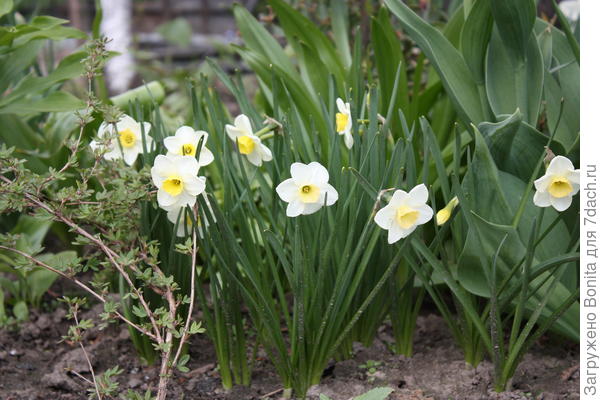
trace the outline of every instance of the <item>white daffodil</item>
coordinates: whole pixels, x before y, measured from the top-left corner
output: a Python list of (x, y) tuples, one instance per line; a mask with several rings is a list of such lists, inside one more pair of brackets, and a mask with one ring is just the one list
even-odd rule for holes
[(428, 197), (428, 191), (424, 183), (416, 186), (408, 193), (402, 190), (396, 190), (393, 195), (388, 205), (379, 210), (375, 216), (374, 221), (383, 229), (388, 230), (388, 243), (392, 244), (401, 239), (406, 237), (414, 231), (416, 227), (429, 221), (433, 215), (433, 210), (426, 204)]
[(284, 181), (277, 186), (276, 191), (281, 199), (288, 203), (286, 214), (289, 217), (295, 217), (299, 215), (308, 215), (316, 212), (324, 205), (331, 206), (338, 200), (338, 193), (335, 188), (328, 183), (329, 177), (327, 169), (317, 162), (311, 162), (309, 165), (297, 162), (292, 164), (290, 168), (291, 178)]
[(158, 155), (155, 159), (151, 172), (153, 182), (158, 189), (157, 199), (160, 207), (168, 211), (187, 206), (185, 205), (193, 206), (196, 201), (196, 196), (200, 194), (205, 190), (206, 182), (206, 178), (197, 176), (200, 166), (197, 160), (191, 156), (176, 156), (168, 157), (164, 155)]
[[(179, 219), (176, 235), (178, 237), (184, 237), (186, 233), (191, 234), (193, 227), (193, 221), (191, 215), (183, 208), (172, 208), (167, 213), (168, 220), (176, 225), (178, 217)], [(209, 225), (209, 221), (204, 212), (202, 212), (202, 216), (197, 222), (199, 227), (198, 232), (201, 238), (203, 238), (203, 230), (199, 228), (202, 224)], [(210, 212), (212, 219), (212, 223), (216, 222), (216, 218), (205, 192), (203, 192), (202, 195)]]
[[(176, 224), (179, 217), (176, 235), (178, 237), (182, 237), (186, 236), (186, 230), (188, 235), (191, 235), (194, 228), (192, 218), (186, 210), (182, 208), (178, 208), (167, 211), (167, 218), (171, 223)], [(202, 223), (200, 219), (197, 220), (199, 226), (198, 231), (200, 238), (203, 238), (203, 231), (200, 227), (201, 223)]]
[(556, 156), (551, 161), (547, 169), (545, 174), (534, 182), (536, 190), (533, 199), (535, 206), (544, 207), (552, 206), (558, 211), (564, 211), (571, 205), (573, 196), (579, 191), (580, 171), (575, 169), (572, 163), (568, 158), (561, 156)]
[(167, 217), (170, 222), (174, 224), (178, 223), (177, 228), (176, 236), (181, 237), (185, 236), (186, 230), (190, 234), (193, 228), (193, 221), (190, 215), (186, 212), (185, 208), (173, 208), (167, 212)]
[(170, 136), (164, 139), (164, 144), (168, 151), (167, 156), (175, 156), (175, 155), (196, 157), (197, 146), (202, 142), (202, 147), (199, 153), (198, 160), (201, 167), (208, 165), (214, 160), (214, 154), (205, 146), (208, 138), (208, 133), (204, 131), (196, 131), (191, 127), (187, 126), (183, 126), (178, 128), (174, 136)]
[(261, 166), (263, 161), (268, 161), (272, 160), (272, 154), (269, 148), (262, 144), (260, 138), (253, 133), (252, 126), (249, 119), (246, 115), (242, 114), (235, 118), (234, 125), (227, 124), (225, 128), (228, 135), (237, 145), (240, 153), (246, 155), (249, 162), (256, 166)]
[[(150, 152), (152, 142), (152, 138), (148, 135), (152, 125), (148, 122), (138, 122), (129, 116), (123, 115), (120, 120), (116, 123), (116, 133), (114, 125), (104, 122), (99, 126), (98, 135), (99, 138), (104, 138), (108, 135), (116, 136), (116, 140), (111, 140), (107, 146), (104, 156), (105, 160), (111, 160), (123, 158), (126, 164), (130, 165), (134, 164), (139, 154), (143, 152), (142, 123), (144, 127), (146, 148)], [(89, 145), (94, 150), (104, 147), (101, 144), (94, 140)]]
[(353, 146), (354, 140), (352, 136), (352, 120), (350, 108), (350, 103), (344, 103), (342, 99), (340, 97), (335, 101), (338, 109), (338, 113), (336, 113), (336, 130), (339, 134), (344, 136), (344, 142), (347, 148), (349, 149)]

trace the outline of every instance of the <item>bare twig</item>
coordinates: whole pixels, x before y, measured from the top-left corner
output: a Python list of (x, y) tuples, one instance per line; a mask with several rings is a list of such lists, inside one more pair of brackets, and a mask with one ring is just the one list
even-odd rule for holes
[[(47, 264), (24, 252), (7, 246), (0, 245), (0, 249), (1, 249), (13, 252), (22, 256), (39, 266), (55, 273), (65, 278), (70, 280), (78, 286), (90, 294), (103, 303), (107, 303), (107, 300), (88, 286), (76, 278), (68, 275), (61, 271), (52, 267)], [(140, 332), (141, 333), (156, 341), (157, 341), (155, 335), (142, 327), (131, 321), (117, 311), (113, 311), (114, 315), (124, 322)]]

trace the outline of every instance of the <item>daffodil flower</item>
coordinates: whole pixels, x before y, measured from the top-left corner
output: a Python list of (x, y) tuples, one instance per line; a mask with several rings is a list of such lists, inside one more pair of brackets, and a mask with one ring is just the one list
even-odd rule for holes
[(452, 212), (455, 207), (459, 202), (458, 198), (457, 197), (453, 197), (445, 207), (437, 212), (436, 217), (436, 221), (437, 225), (442, 225), (447, 222), (450, 218), (452, 214)]
[(329, 177), (327, 169), (317, 162), (312, 162), (309, 164), (297, 163), (292, 164), (290, 168), (291, 178), (284, 181), (277, 186), (276, 191), (279, 196), (283, 201), (288, 203), (286, 214), (289, 217), (295, 217), (299, 215), (306, 215), (313, 214), (325, 205), (329, 206), (334, 204), (338, 199), (338, 193), (335, 188), (328, 183)]
[(201, 167), (210, 164), (214, 159), (214, 155), (206, 146), (206, 142), (208, 138), (208, 133), (204, 131), (196, 131), (191, 127), (187, 126), (183, 126), (178, 128), (174, 136), (170, 136), (164, 139), (164, 144), (168, 151), (167, 156), (174, 156), (178, 155), (183, 156), (196, 156), (197, 147), (202, 143), (202, 147), (199, 152), (198, 161)]
[[(142, 123), (144, 127), (146, 147), (149, 152), (152, 143), (152, 139), (148, 134), (152, 125), (148, 122), (138, 122), (129, 116), (123, 115), (120, 120), (116, 123), (116, 133), (114, 125), (103, 122), (100, 126), (98, 132), (98, 138), (104, 138), (108, 135), (116, 136), (117, 140), (111, 140), (107, 146), (104, 156), (105, 160), (113, 160), (123, 158), (126, 164), (130, 165), (134, 164), (139, 154), (143, 152)], [(92, 150), (100, 149), (103, 145), (94, 140), (89, 143)]]
[(248, 161), (254, 165), (260, 167), (264, 161), (268, 161), (272, 160), (272, 154), (269, 148), (262, 144), (260, 138), (254, 134), (252, 128), (249, 118), (246, 115), (242, 114), (235, 118), (234, 125), (227, 124), (225, 128), (227, 133), (231, 140), (237, 144), (240, 153), (247, 156)]
[(388, 205), (379, 210), (375, 216), (374, 221), (383, 229), (388, 230), (388, 243), (391, 244), (411, 234), (417, 227), (429, 221), (433, 215), (433, 210), (426, 204), (428, 197), (428, 191), (424, 183), (416, 186), (408, 193), (402, 190), (396, 190), (393, 195)]
[(200, 166), (197, 160), (191, 156), (174, 156), (168, 157), (164, 155), (158, 155), (155, 159), (151, 172), (153, 183), (158, 189), (157, 199), (160, 207), (168, 211), (187, 206), (185, 205), (193, 206), (196, 201), (196, 197), (205, 190), (206, 182), (206, 178), (197, 176)]
[(344, 103), (342, 99), (340, 97), (335, 101), (338, 109), (338, 113), (336, 113), (336, 130), (339, 134), (344, 136), (344, 142), (347, 148), (349, 149), (353, 146), (354, 140), (352, 136), (352, 120), (350, 108), (350, 103)]
[(552, 206), (558, 211), (564, 211), (571, 205), (573, 196), (579, 191), (580, 171), (575, 169), (572, 163), (568, 158), (561, 156), (556, 156), (551, 161), (547, 169), (545, 174), (534, 182), (536, 190), (533, 199), (534, 204), (539, 207), (545, 207)]

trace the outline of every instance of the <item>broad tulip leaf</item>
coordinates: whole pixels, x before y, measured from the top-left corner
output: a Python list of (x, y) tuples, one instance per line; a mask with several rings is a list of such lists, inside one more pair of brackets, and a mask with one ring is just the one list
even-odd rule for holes
[(7, 54), (0, 57), (0, 92), (4, 93), (6, 89), (10, 87), (21, 78), (21, 74), (34, 62), (44, 44), (43, 41), (34, 41)]
[(259, 53), (273, 64), (277, 64), (283, 69), (292, 73), (295, 69), (289, 58), (276, 40), (244, 7), (238, 4), (234, 4), (233, 9), (235, 20), (245, 44), (248, 48)]
[[(466, 289), (475, 294), (486, 297), (490, 295), (490, 286), (491, 260), (504, 236), (508, 235), (499, 257), (499, 273), (504, 274), (520, 261), (526, 251), (526, 243), (539, 209), (529, 200), (517, 229), (510, 225), (518, 207), (526, 185), (523, 181), (507, 173), (498, 170), (482, 135), (475, 128), (475, 153), (462, 185), (466, 204), (462, 203), (468, 228), (467, 237), (459, 262), (457, 276)], [(569, 233), (561, 220), (535, 252), (535, 262), (543, 261), (558, 254), (564, 254), (569, 241)], [(563, 334), (576, 338), (578, 318), (575, 314), (578, 306), (574, 305), (556, 325)], [(555, 293), (547, 305), (548, 309), (544, 311), (545, 317), (571, 293), (563, 284), (559, 283)], [(554, 210), (545, 210), (541, 231), (551, 224), (557, 215)], [(527, 303), (529, 310), (536, 305)]]
[(461, 54), (439, 31), (422, 19), (400, 0), (385, 0), (385, 3), (389, 8), (399, 19), (403, 27), (424, 52), (431, 62), (443, 83), (446, 90), (464, 123), (478, 123), (488, 119), (481, 105), (477, 86)]
[[(500, 251), (497, 264), (498, 282), (502, 281), (513, 267), (519, 263), (526, 253), (526, 247), (515, 229), (510, 226), (494, 224), (487, 221), (473, 213), (468, 240), (461, 258), (457, 276), (460, 283), (469, 291), (480, 296), (489, 297), (491, 292), (488, 275), (492, 272), (492, 258), (503, 239), (507, 238)], [(557, 320), (552, 329), (578, 341), (579, 307), (577, 303), (572, 306)], [(544, 272), (529, 284), (530, 291), (543, 283), (542, 287), (526, 302), (526, 308), (531, 312), (536, 309), (539, 301), (544, 295), (550, 285), (549, 272)], [(542, 313), (542, 317), (547, 317), (567, 299), (572, 292), (562, 284), (558, 282), (551, 297)], [(518, 278), (514, 278), (512, 285), (520, 285)]]
[[(12, 11), (13, 7), (13, 0), (0, 0), (0, 17), (1, 17), (7, 14)], [(1, 300), (0, 303), (1, 305)]]
[(544, 69), (542, 57), (536, 38), (532, 35), (528, 43), (526, 60), (522, 63), (516, 64), (511, 60), (511, 56), (496, 30), (492, 35), (488, 52), (486, 68), (486, 88), (489, 102), (494, 113), (497, 117), (503, 114), (512, 114), (518, 107), (523, 114), (524, 121), (536, 127), (540, 108), (544, 76)]
[(0, 114), (24, 114), (44, 112), (58, 112), (74, 110), (82, 108), (85, 106), (84, 102), (71, 94), (63, 91), (59, 91), (53, 93), (46, 97), (37, 99), (22, 98), (5, 106), (0, 108)]
[(345, 75), (344, 67), (341, 61), (340, 56), (337, 52), (331, 41), (313, 22), (282, 0), (270, 0), (269, 3), (275, 12), (288, 39), (295, 38), (313, 48), (327, 68), (336, 78), (339, 84), (341, 84)]
[(397, 37), (390, 21), (388, 10), (385, 8), (381, 8), (378, 14), (377, 18), (373, 18), (371, 24), (372, 42), (375, 61), (382, 96), (383, 110), (389, 109), (389, 102), (392, 96), (398, 65), (402, 64), (400, 74), (398, 92), (393, 110), (393, 119), (397, 119), (395, 110), (400, 109), (407, 110), (409, 106), (408, 88), (405, 63), (403, 59), (401, 42)]
[[(580, 88), (580, 69), (575, 59), (564, 33), (550, 25), (546, 22), (538, 19), (535, 26), (535, 31), (538, 36), (549, 28), (552, 36), (552, 65), (550, 70), (546, 69), (544, 79), (544, 91), (543, 96), (546, 103), (546, 113), (548, 124), (548, 130), (552, 132), (556, 128), (555, 138), (567, 149), (571, 148), (577, 139), (580, 128), (580, 98), (579, 94)], [(561, 100), (563, 109), (561, 115)]]
[(28, 319), (29, 317), (29, 311), (27, 305), (24, 301), (19, 301), (14, 304), (12, 311), (15, 317), (18, 321), (24, 321)]
[(465, 22), (461, 37), (461, 49), (465, 60), (477, 84), (483, 84), (485, 79), (485, 61), (488, 44), (491, 36), (493, 25), (493, 20), (490, 7), (490, 0), (478, 0), (475, 3)]
[(336, 45), (337, 48), (341, 55), (343, 64), (346, 69), (350, 67), (352, 60), (350, 45), (348, 39), (350, 33), (348, 23), (349, 22), (347, 1), (343, 0), (333, 0), (331, 3), (331, 15), (332, 29)]
[(41, 77), (34, 76), (30, 76), (22, 80), (15, 89), (11, 93), (0, 100), (0, 108), (26, 95), (41, 92), (60, 82), (77, 77), (83, 73), (83, 65), (81, 62), (86, 55), (84, 52), (77, 52), (65, 57), (54, 70), (49, 75)]
[(516, 58), (516, 63), (522, 62), (526, 57), (528, 45), (533, 27), (536, 17), (536, 6), (534, 0), (491, 0), (491, 10), (502, 41), (507, 48), (510, 57)]
[[(523, 121), (521, 113), (519, 110), (497, 123), (483, 122), (479, 124), (478, 129), (486, 140), (491, 154), (498, 168), (515, 176), (526, 182), (531, 178), (539, 159), (545, 152), (545, 147), (548, 143), (548, 137)], [(562, 145), (553, 140), (549, 147), (557, 154), (565, 155), (565, 151)]]

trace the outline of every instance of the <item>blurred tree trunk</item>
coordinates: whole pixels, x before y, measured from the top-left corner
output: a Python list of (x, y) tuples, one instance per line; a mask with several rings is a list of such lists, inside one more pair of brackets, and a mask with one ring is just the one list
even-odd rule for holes
[(114, 94), (120, 93), (126, 91), (130, 86), (135, 74), (135, 61), (130, 49), (132, 42), (132, 0), (101, 0), (103, 11), (103, 17), (101, 25), (101, 33), (112, 41), (108, 44), (108, 49), (114, 51), (122, 53), (108, 61), (106, 66), (107, 84), (110, 91)]

